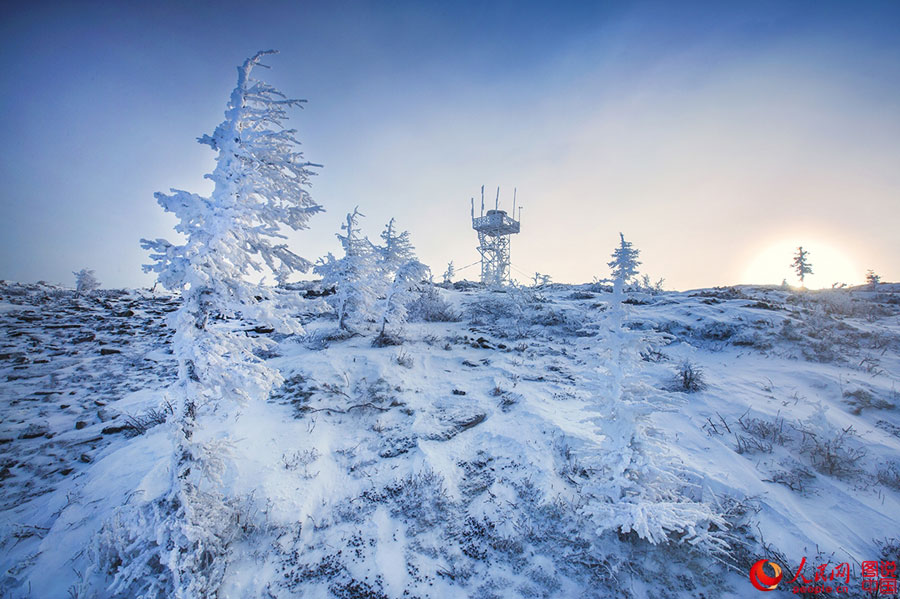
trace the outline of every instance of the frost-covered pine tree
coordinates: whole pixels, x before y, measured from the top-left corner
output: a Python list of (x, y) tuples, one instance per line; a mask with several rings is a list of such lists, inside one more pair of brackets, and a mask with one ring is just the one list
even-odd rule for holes
[(632, 247), (632, 243), (625, 240), (623, 235), (620, 231), (620, 246), (614, 250), (611, 256), (613, 258), (608, 264), (611, 270), (614, 281), (614, 293), (618, 301), (619, 301), (626, 285), (637, 276), (639, 267), (641, 263), (638, 259), (640, 251)]
[[(605, 315), (601, 343), (601, 367), (597, 402), (591, 419), (596, 425), (597, 447), (579, 456), (591, 475), (579, 485), (583, 502), (578, 510), (592, 522), (597, 539), (607, 533), (632, 534), (652, 544), (675, 542), (687, 543), (718, 556), (727, 555), (728, 545), (721, 533), (726, 524), (719, 514), (702, 500), (702, 489), (691, 489), (680, 474), (678, 465), (666, 447), (666, 442), (653, 427), (650, 419), (654, 413), (673, 409), (665, 394), (643, 380), (641, 351), (650, 344), (644, 332), (626, 327), (627, 307), (622, 301), (622, 293), (617, 293)], [(620, 284), (628, 270), (623, 264), (615, 281)], [(634, 264), (637, 253), (622, 255)]]
[(268, 51), (250, 57), (239, 67), (237, 85), (232, 94), (223, 121), (212, 134), (197, 139), (217, 152), (215, 171), (205, 176), (215, 184), (209, 197), (179, 190), (155, 194), (159, 204), (178, 219), (175, 229), (186, 238), (183, 244), (141, 240), (155, 262), (144, 270), (155, 272), (161, 285), (181, 294), (182, 305), (170, 318), (173, 352), (178, 361), (178, 379), (169, 391), (173, 414), (168, 421), (173, 448), (167, 487), (134, 509), (124, 508), (105, 529), (107, 541), (98, 551), (112, 579), (111, 591), (117, 596), (197, 598), (215, 596), (228, 563), (229, 546), (241, 529), (237, 521), (236, 499), (223, 486), (221, 477), (227, 467), (227, 429), (245, 402), (264, 400), (281, 376), (253, 354), (268, 343), (242, 332), (244, 322), (264, 324), (289, 334), (303, 331), (282, 307), (292, 296), (277, 296), (272, 289), (247, 282), (253, 273), (272, 273), (278, 281), (312, 266), (282, 243), (282, 229), (305, 230), (310, 217), (322, 209), (307, 194), (310, 164), (303, 159), (294, 130), (283, 128), (288, 109), (301, 104), (251, 75)]
[(659, 279), (655, 282), (651, 281), (650, 277), (646, 274), (641, 274), (641, 280), (640, 285), (643, 290), (649, 292), (658, 293), (663, 291), (663, 285), (666, 279), (662, 278)]
[(100, 287), (101, 283), (96, 279), (94, 270), (84, 268), (79, 271), (74, 271), (73, 273), (76, 278), (76, 294), (80, 295), (85, 294), (89, 294)]
[(415, 299), (414, 289), (428, 274), (428, 267), (414, 259), (406, 262), (397, 270), (388, 288), (384, 299), (380, 301), (381, 313), (381, 324), (380, 335), (382, 339), (386, 334), (386, 328), (388, 324), (396, 326), (406, 322), (407, 316), (407, 305)]
[(339, 329), (349, 330), (352, 325), (375, 319), (377, 315), (373, 306), (384, 287), (384, 278), (377, 273), (376, 264), (380, 258), (371, 242), (361, 233), (358, 221), (363, 215), (356, 207), (352, 213), (348, 213), (345, 224), (340, 227), (344, 234), (336, 233), (345, 254), (340, 258), (336, 258), (330, 253), (316, 264), (314, 271), (322, 277), (322, 285), (324, 289), (334, 288), (336, 292), (325, 298), (337, 315)]
[(798, 247), (791, 266), (796, 272), (802, 286), (804, 286), (806, 274), (813, 274), (812, 266), (809, 260), (809, 252), (800, 247)]
[(452, 280), (455, 275), (455, 268), (452, 260), (448, 263), (446, 271), (442, 274), (443, 283), (448, 285), (452, 283)]
[(385, 276), (386, 280), (390, 280), (392, 274), (396, 272), (403, 264), (415, 258), (415, 251), (410, 240), (410, 235), (408, 231), (397, 231), (394, 218), (391, 219), (381, 234), (382, 244), (376, 248), (377, 256), (377, 267)]
[(866, 283), (871, 286), (877, 286), (881, 281), (881, 277), (877, 274), (872, 269), (868, 269), (866, 273)]
[(385, 338), (387, 324), (398, 325), (406, 321), (408, 304), (414, 299), (413, 290), (428, 273), (428, 268), (417, 259), (408, 231), (398, 232), (394, 225), (394, 219), (392, 218), (381, 235), (383, 242), (377, 249), (379, 270), (382, 276), (386, 277), (386, 286), (383, 299), (378, 302), (380, 314), (380, 339)]

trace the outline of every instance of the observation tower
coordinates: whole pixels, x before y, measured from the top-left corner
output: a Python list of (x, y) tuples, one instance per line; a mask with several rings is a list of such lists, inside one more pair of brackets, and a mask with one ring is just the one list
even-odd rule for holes
[(495, 209), (485, 212), (484, 205), (484, 185), (481, 189), (481, 215), (476, 218), (474, 210), (474, 197), (471, 201), (472, 227), (478, 234), (479, 245), (477, 249), (481, 256), (481, 282), (489, 286), (502, 286), (509, 283), (510, 277), (510, 235), (520, 233), (520, 222), (513, 217), (520, 216), (521, 206), (517, 216), (516, 211), (516, 192), (514, 191), (512, 218), (503, 210), (499, 210), (499, 186), (495, 202)]

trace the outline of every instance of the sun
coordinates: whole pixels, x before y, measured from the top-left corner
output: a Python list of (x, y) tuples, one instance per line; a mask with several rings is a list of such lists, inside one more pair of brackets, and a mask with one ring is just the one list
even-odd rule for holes
[(804, 284), (809, 289), (827, 288), (836, 283), (845, 283), (849, 285), (860, 284), (864, 277), (849, 253), (840, 250), (830, 244), (815, 239), (783, 240), (769, 245), (755, 253), (745, 268), (740, 282), (747, 284), (779, 284), (785, 280), (794, 287), (800, 284), (795, 271), (790, 267), (799, 246), (810, 253), (808, 258), (814, 273), (806, 276)]

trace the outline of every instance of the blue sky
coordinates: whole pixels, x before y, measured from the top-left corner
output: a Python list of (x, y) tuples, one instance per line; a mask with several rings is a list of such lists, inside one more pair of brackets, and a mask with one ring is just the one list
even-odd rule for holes
[(174, 187), (207, 193), (213, 153), (193, 140), (220, 122), (239, 62), (259, 49), (276, 48), (266, 80), (309, 103), (291, 118), (309, 160), (325, 164), (310, 191), (327, 211), (290, 240), (297, 252), (312, 259), (337, 249), (334, 236), (345, 213), (358, 204), (373, 240), (390, 216), (409, 229), (423, 259), (439, 274), (451, 258), (458, 267), (478, 260), (467, 201), (485, 185), (510, 203), (514, 185), (523, 208), (522, 232), (512, 242), (514, 274), (545, 272), (558, 281), (580, 282), (607, 275), (606, 262), (621, 230), (641, 251), (646, 272), (674, 289), (755, 281), (779, 283), (788, 273), (791, 243), (808, 247), (821, 284), (860, 281), (867, 267), (900, 281), (900, 2), (788, 2), (431, 3), (423, 2), (339, 3), (38, 3), (5, 8), (0, 17), (4, 63), (0, 101), (2, 197), (0, 279), (73, 283), (71, 271), (89, 266), (107, 286), (150, 285), (139, 237), (172, 237), (173, 220), (154, 203), (153, 192)]

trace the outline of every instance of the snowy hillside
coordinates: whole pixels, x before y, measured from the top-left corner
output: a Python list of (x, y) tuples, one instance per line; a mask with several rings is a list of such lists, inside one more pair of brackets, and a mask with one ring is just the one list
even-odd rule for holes
[[(422, 291), (396, 345), (373, 346), (374, 334), (342, 334), (319, 296), (308, 294), (301, 314), (305, 335), (272, 335), (268, 329), (244, 327), (246, 335), (272, 338), (278, 345), (261, 356), (286, 379), (266, 403), (251, 403), (227, 426), (243, 435), (227, 440), (231, 461), (222, 477), (234, 495), (245, 498), (231, 531), (223, 597), (746, 597), (759, 595), (746, 578), (751, 563), (765, 557), (785, 565), (789, 580), (804, 557), (809, 581), (817, 565), (850, 563), (850, 594), (860, 596), (861, 561), (897, 558), (900, 525), (900, 286), (798, 293), (778, 288), (741, 287), (681, 292), (629, 292), (622, 313), (611, 307), (611, 289), (589, 285), (489, 291), (472, 283)], [(117, 513), (162, 494), (172, 452), (166, 389), (176, 376), (164, 316), (178, 307), (177, 299), (144, 291), (99, 291), (84, 297), (49, 285), (0, 285), (0, 471), (2, 526), (0, 558), (0, 597), (106, 597), (129, 550)]]

